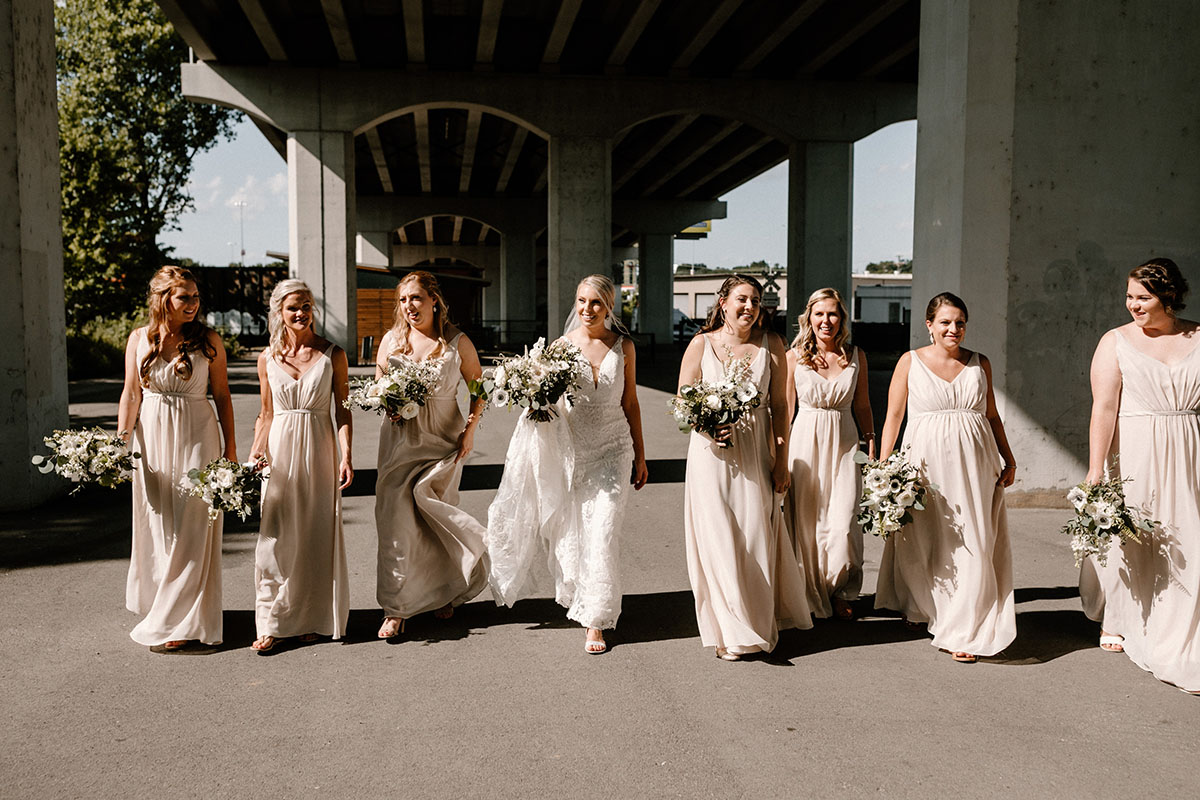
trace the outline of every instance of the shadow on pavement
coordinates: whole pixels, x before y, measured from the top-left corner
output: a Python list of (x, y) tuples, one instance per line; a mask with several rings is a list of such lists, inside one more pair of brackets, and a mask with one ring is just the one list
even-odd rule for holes
[(126, 559), (130, 556), (129, 530), (130, 526), (131, 488), (127, 485), (112, 490), (88, 486), (75, 495), (62, 497), (29, 510), (0, 513), (0, 569), (14, 569), (97, 560)]

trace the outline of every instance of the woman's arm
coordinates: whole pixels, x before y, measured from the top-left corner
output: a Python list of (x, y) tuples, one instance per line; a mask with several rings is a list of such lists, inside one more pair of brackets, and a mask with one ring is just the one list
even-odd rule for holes
[(879, 452), (880, 459), (887, 458), (892, 453), (899, 435), (899, 431), (905, 415), (907, 403), (907, 381), (913, 355), (911, 350), (902, 355), (898, 361), (889, 387), (888, 404)]
[(986, 417), (990, 426), (999, 451), (1004, 462), (1001, 474), (997, 482), (998, 486), (1007, 487), (1011, 486), (1015, 480), (1016, 470), (1016, 462), (1006, 437), (1004, 427), (996, 406), (993, 390), (990, 362), (983, 354), (979, 354), (980, 363), (985, 373), (987, 380)]
[(273, 421), (273, 400), (267, 372), (268, 359), (271, 357), (268, 350), (263, 350), (257, 360), (257, 372), (260, 390), (260, 410), (254, 425), (254, 437), (248, 457), (251, 462), (255, 462), (259, 460), (269, 461), (268, 442), (270, 429)]
[(786, 351), (782, 340), (777, 334), (771, 333), (768, 337), (768, 343), (771, 372), (769, 387), (772, 435), (774, 447), (774, 459), (772, 471), (772, 478), (775, 493), (783, 493), (787, 491), (791, 478), (788, 462), (788, 440), (790, 425), (786, 386), (788, 376)]
[(1089, 466), (1085, 481), (1089, 483), (1096, 483), (1103, 479), (1105, 466), (1112, 451), (1119, 410), (1122, 387), (1122, 379), (1115, 350), (1117, 332), (1109, 331), (1101, 339), (1095, 351), (1091, 365), (1090, 378), (1093, 403), (1089, 427)]
[(337, 435), (341, 452), (341, 459), (339, 469), (339, 487), (345, 490), (353, 481), (352, 454), (352, 411), (344, 406), (349, 392), (348, 383), (348, 357), (342, 348), (334, 345), (331, 355), (333, 371), (333, 392), (335, 404), (335, 417), (337, 428)]
[(691, 341), (686, 349), (681, 362), (677, 389), (694, 383), (701, 378), (701, 362), (703, 351), (705, 334), (697, 334)]
[(646, 462), (639, 403), (636, 390), (636, 349), (632, 341), (627, 337), (622, 340), (622, 347), (624, 358), (624, 385), (621, 404), (628, 423), (634, 451), (633, 484), (635, 490), (640, 490), (648, 480), (648, 470)]
[(234, 415), (228, 383), (226, 352), (219, 336), (215, 331), (208, 331), (209, 344), (214, 347), (216, 354), (209, 366), (209, 381), (224, 441), (224, 457), (232, 461), (238, 461), (235, 433)]
[[(464, 429), (459, 436), (456, 463), (466, 458), (473, 448), (473, 438), (487, 404), (483, 398), (473, 397), (470, 399), (469, 412)], [(479, 381), (482, 375), (482, 368), (477, 351), (470, 339), (465, 334), (458, 337), (457, 347), (460, 359), (460, 374), (465, 381)]]
[(139, 364), (136, 353), (139, 340), (144, 334), (145, 328), (140, 328), (133, 331), (128, 338), (125, 355), (124, 382), (118, 408), (118, 429), (124, 441), (128, 442), (132, 440), (133, 429), (136, 425), (142, 399), (142, 389)]
[(874, 459), (876, 452), (876, 437), (872, 410), (869, 397), (869, 384), (867, 358), (865, 353), (861, 348), (857, 348), (858, 372), (852, 410), (862, 436), (866, 440), (868, 449), (867, 456)]
[(383, 337), (380, 342), (376, 355), (376, 379), (383, 377), (389, 368), (388, 357), (392, 348), (393, 333), (390, 329)]
[(795, 386), (795, 374), (798, 367), (798, 351), (794, 348), (788, 348), (786, 355), (786, 403), (787, 415), (789, 423), (793, 420), (796, 413), (797, 397)]

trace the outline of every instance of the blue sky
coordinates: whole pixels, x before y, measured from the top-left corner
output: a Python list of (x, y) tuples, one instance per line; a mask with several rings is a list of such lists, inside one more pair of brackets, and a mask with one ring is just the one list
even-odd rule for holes
[[(267, 262), (266, 251), (288, 251), (287, 177), (286, 164), (252, 124), (244, 120), (237, 125), (235, 140), (221, 143), (197, 158), (190, 186), (196, 208), (179, 219), (180, 230), (162, 234), (160, 242), (175, 247), (176, 258), (190, 258), (199, 263), (219, 265), (237, 261), (242, 240), (238, 213), (244, 214), (245, 263)], [(869, 262), (912, 255), (912, 233), (916, 123), (912, 121), (892, 124), (855, 144), (853, 267), (858, 272)], [(705, 240), (676, 242), (675, 262), (703, 262), (712, 267), (736, 266), (762, 259), (774, 264), (786, 262), (787, 168), (783, 163), (726, 195), (728, 218), (714, 221), (713, 233)]]

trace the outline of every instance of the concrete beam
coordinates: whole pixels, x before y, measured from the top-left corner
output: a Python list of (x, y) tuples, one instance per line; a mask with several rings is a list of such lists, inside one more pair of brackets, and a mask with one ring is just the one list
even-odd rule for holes
[(390, 174), (390, 170), (383, 152), (382, 143), (377, 126), (366, 131), (365, 135), (367, 140), (375, 167), (384, 192), (391, 194), (394, 190)]
[(246, 16), (268, 56), (272, 61), (283, 62), (287, 60), (287, 53), (275, 29), (262, 5), (260, 0), (238, 0), (239, 5)]
[(709, 151), (743, 125), (737, 121), (733, 121), (728, 123), (698, 147), (694, 149), (690, 155), (680, 160), (653, 182), (645, 188), (644, 193), (648, 195), (652, 194), (689, 166), (707, 155)]
[(438, 259), (453, 259), (470, 264), (481, 269), (499, 269), (501, 262), (500, 248), (481, 245), (400, 245), (392, 249), (392, 267), (398, 269), (411, 268), (423, 262)]
[(582, 5), (582, 0), (562, 0), (551, 31), (548, 37), (542, 60), (543, 65), (550, 66), (557, 65), (560, 59), (576, 17)]
[(515, 131), (508, 150), (495, 191), (496, 195), (502, 194), (507, 190), (507, 186), (516, 165), (529, 132), (527, 128), (519, 125)]
[(0, 510), (27, 509), (65, 490), (60, 478), (40, 474), (30, 462), (31, 454), (47, 452), (41, 438), (68, 424), (68, 411), (58, 137), (57, 128), (53, 4), (0, 1), (0, 171), (6, 187), (0, 199), (0, 303), (0, 384)]
[(867, 33), (876, 27), (908, 1), (906, 0), (889, 0), (861, 19), (843, 35), (832, 41), (803, 65), (799, 71), (803, 74), (812, 74), (838, 56)]
[(888, 53), (862, 71), (860, 77), (864, 79), (874, 78), (903, 59), (917, 52), (919, 44), (919, 36), (915, 36)]
[(420, 175), (422, 193), (428, 194), (432, 192), (431, 153), (429, 129), (429, 120), (428, 109), (423, 108), (417, 110), (414, 114), (414, 120), (417, 156)]
[(196, 57), (203, 61), (216, 61), (216, 56), (211, 45), (200, 33), (178, 0), (158, 0), (158, 4), (176, 31), (191, 49)]
[(404, 25), (407, 61), (411, 64), (418, 65), (424, 65), (426, 59), (425, 52), (423, 17), (423, 0), (402, 0), (402, 13)]
[(360, 231), (357, 235), (357, 263), (361, 265), (381, 267), (390, 267), (392, 254), (392, 230), (381, 230), (379, 231)]
[(331, 35), (339, 60), (345, 64), (357, 61), (354, 45), (342, 0), (321, 0), (321, 5), (326, 21), (327, 27)]
[(459, 192), (465, 194), (469, 191), (472, 170), (482, 116), (482, 112), (478, 109), (471, 109), (468, 113), (467, 127), (465, 136), (460, 174)]
[(662, 0), (642, 0), (629, 18), (625, 27), (610, 53), (607, 63), (608, 68), (622, 68), (633, 48), (642, 35)]
[(753, 70), (761, 61), (772, 53), (805, 21), (823, 4), (826, 0), (803, 0), (786, 20), (781, 24), (753, 51), (738, 65), (736, 72), (744, 74)]
[(631, 198), (613, 200), (612, 222), (642, 234), (675, 234), (696, 223), (705, 220), (727, 218), (727, 204), (723, 201), (656, 200)]
[(477, 68), (490, 68), (492, 62), (502, 14), (503, 0), (484, 0), (481, 12), (475, 59)]
[(719, 6), (711, 13), (697, 33), (689, 43), (680, 53), (671, 67), (672, 71), (679, 72), (688, 69), (695, 60), (737, 10), (744, 0), (723, 0)]
[(751, 155), (774, 141), (769, 135), (765, 135), (750, 143), (746, 148), (719, 164), (688, 186), (684, 187), (676, 193), (676, 197), (685, 197), (720, 176), (722, 172), (736, 165)]
[(795, 335), (795, 319), (805, 307), (810, 294), (818, 288), (834, 287), (850, 303), (853, 205), (852, 198), (853, 172), (853, 143), (811, 142), (793, 146), (789, 153), (787, 300), (790, 334)]
[(646, 149), (638, 159), (622, 171), (621, 175), (614, 178), (612, 189), (615, 193), (643, 167), (655, 157), (699, 117), (695, 114), (688, 114), (683, 116), (665, 132), (653, 145)]
[(238, 108), (285, 131), (323, 128), (362, 132), (385, 120), (422, 108), (455, 107), (483, 109), (526, 127), (546, 139), (554, 135), (614, 138), (623, 130), (645, 120), (669, 114), (709, 114), (745, 122), (785, 143), (802, 140), (855, 141), (891, 123), (916, 117), (916, 87), (900, 84), (823, 82), (805, 78), (787, 81), (702, 80), (686, 78), (656, 81), (621, 76), (561, 77), (491, 73), (422, 73), (375, 70), (299, 69), (219, 65), (200, 62), (181, 65), (183, 94), (196, 102), (210, 102)]

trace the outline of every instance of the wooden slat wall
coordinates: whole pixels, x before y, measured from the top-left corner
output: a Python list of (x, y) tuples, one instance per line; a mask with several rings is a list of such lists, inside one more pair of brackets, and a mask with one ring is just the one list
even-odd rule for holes
[(362, 339), (367, 336), (374, 336), (373, 362), (383, 336), (392, 325), (395, 296), (395, 289), (363, 289), (357, 289), (357, 322), (359, 339), (357, 345), (356, 356), (362, 353)]

